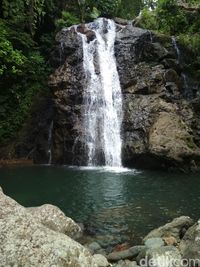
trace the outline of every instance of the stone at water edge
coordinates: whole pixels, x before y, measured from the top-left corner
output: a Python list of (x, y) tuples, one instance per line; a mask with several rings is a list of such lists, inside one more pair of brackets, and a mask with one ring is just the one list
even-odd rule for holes
[(164, 237), (163, 239), (166, 245), (171, 246), (176, 246), (178, 242), (177, 241), (175, 237), (171, 236), (167, 237)]
[(122, 243), (124, 244), (119, 244), (114, 247), (113, 252), (123, 251), (129, 249), (130, 247), (131, 246), (127, 243)]
[[(102, 247), (98, 244), (100, 243), (94, 242), (91, 243), (83, 245), (93, 254), (97, 253), (97, 252), (102, 251)], [(101, 254), (103, 253), (98, 253), (100, 254)]]
[(147, 260), (147, 267), (152, 261), (153, 263), (153, 267), (181, 267), (181, 255), (178, 249), (173, 246), (163, 246), (163, 247), (151, 249), (148, 249), (144, 258), (140, 260), (139, 265), (144, 264)]
[(126, 260), (125, 261), (121, 260), (119, 262), (113, 265), (113, 267), (140, 267), (138, 266), (136, 261), (132, 261)]
[(164, 240), (163, 242), (162, 238), (150, 238), (145, 241), (145, 246), (148, 248), (155, 249), (153, 248), (158, 248), (162, 246), (164, 246)]
[(52, 230), (40, 223), (38, 219), (35, 219), (33, 215), (28, 212), (27, 209), (20, 205), (12, 199), (3, 194), (2, 190), (0, 188), (0, 247), (1, 251), (0, 256), (0, 267), (11, 266), (42, 267), (47, 267), (51, 266), (60, 267), (99, 267), (95, 262), (89, 251), (66, 235)]
[(104, 255), (99, 254), (95, 254), (94, 256), (93, 254), (93, 261), (96, 265), (97, 264), (98, 267), (106, 267), (110, 266), (110, 265), (107, 260), (106, 257), (102, 256)]
[(194, 222), (190, 217), (186, 216), (182, 216), (177, 218), (166, 224), (165, 225), (153, 230), (144, 238), (144, 243), (147, 239), (152, 238), (158, 237), (162, 238), (172, 236), (179, 242), (181, 238), (182, 238), (188, 228), (192, 226), (194, 223)]
[(122, 259), (130, 259), (136, 257), (137, 257), (137, 255), (146, 247), (144, 246), (136, 246), (132, 247), (126, 250), (117, 252), (113, 252), (107, 255), (107, 259), (110, 261), (118, 261)]
[(195, 266), (200, 266), (200, 219), (197, 223), (188, 229), (183, 238), (181, 241), (180, 246), (179, 246), (184, 259), (189, 259), (196, 260), (197, 262)]

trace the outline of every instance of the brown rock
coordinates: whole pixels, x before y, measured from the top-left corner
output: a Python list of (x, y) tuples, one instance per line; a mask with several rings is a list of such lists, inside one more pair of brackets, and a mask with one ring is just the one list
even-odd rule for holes
[(169, 246), (176, 246), (177, 245), (177, 241), (175, 237), (171, 236), (167, 237), (164, 237), (163, 239), (166, 245)]
[(113, 250), (113, 252), (117, 252), (121, 251), (126, 250), (131, 247), (130, 246), (128, 243), (122, 243), (124, 244), (119, 244), (116, 246), (115, 247)]

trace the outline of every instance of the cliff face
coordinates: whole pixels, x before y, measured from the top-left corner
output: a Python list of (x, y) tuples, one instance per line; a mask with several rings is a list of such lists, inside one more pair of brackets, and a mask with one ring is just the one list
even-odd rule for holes
[(183, 51), (177, 51), (177, 44), (173, 44), (172, 39), (164, 36), (157, 36), (147, 31), (137, 28), (128, 26), (118, 33), (116, 43), (116, 57), (122, 86), (124, 102), (123, 141), (123, 160), (125, 165), (130, 166), (136, 166), (142, 168), (196, 168), (199, 160), (199, 117), (198, 112), (194, 107), (194, 103), (198, 101), (198, 84), (193, 80), (190, 84), (186, 84), (185, 77), (183, 73), (183, 60), (181, 59)]
[[(183, 62), (188, 57), (184, 51), (180, 51), (182, 59), (178, 58), (177, 51), (170, 37), (156, 35), (149, 31), (134, 27), (131, 25), (121, 26), (117, 24), (117, 33), (115, 45), (115, 53), (123, 96), (123, 101), (122, 146), (122, 159), (125, 166), (145, 168), (162, 168), (197, 169), (200, 165), (200, 133), (199, 84), (190, 76), (189, 83), (183, 71)], [(35, 141), (34, 158), (37, 163), (47, 163), (49, 159), (49, 153), (45, 152), (50, 146), (52, 163), (61, 164), (77, 164), (84, 165), (86, 157), (84, 149), (84, 132), (82, 118), (84, 90), (85, 86), (84, 81), (83, 61), (82, 40), (73, 27), (68, 31), (64, 29), (56, 35), (57, 45), (52, 53), (51, 62), (55, 69), (49, 80), (52, 96), (54, 111), (52, 117), (53, 125), (50, 139), (43, 148), (39, 138)], [(88, 42), (95, 38), (95, 34), (84, 26), (79, 26), (78, 31), (87, 35)], [(50, 122), (48, 127), (39, 131), (42, 137), (42, 132), (52, 128)]]

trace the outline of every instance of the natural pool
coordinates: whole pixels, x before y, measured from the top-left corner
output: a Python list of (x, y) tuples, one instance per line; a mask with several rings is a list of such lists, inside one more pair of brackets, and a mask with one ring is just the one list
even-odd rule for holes
[(98, 168), (94, 169), (70, 167), (38, 166), (33, 166), (19, 167), (0, 168), (0, 185), (6, 194), (10, 196), (24, 206), (36, 206), (46, 203), (50, 203), (56, 205), (62, 209), (67, 216), (71, 217), (77, 222), (81, 222), (86, 224), (88, 229), (96, 236), (90, 237), (98, 240), (104, 245), (114, 245), (125, 241), (129, 241), (133, 244), (138, 243), (139, 239), (153, 229), (180, 215), (188, 215), (196, 219), (200, 218), (200, 173), (184, 174), (179, 174), (151, 171), (142, 171), (122, 169), (117, 170)]

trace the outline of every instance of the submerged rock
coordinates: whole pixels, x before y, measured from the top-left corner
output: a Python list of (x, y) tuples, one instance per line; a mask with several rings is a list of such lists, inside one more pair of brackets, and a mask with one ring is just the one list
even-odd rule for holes
[(99, 254), (95, 254), (94, 256), (93, 254), (93, 260), (95, 264), (97, 264), (98, 267), (106, 267), (110, 265), (107, 260), (106, 257), (102, 256), (104, 255)]
[(93, 254), (98, 254), (96, 253), (100, 254), (105, 255), (106, 253), (97, 242), (93, 242), (91, 243), (83, 245)]

